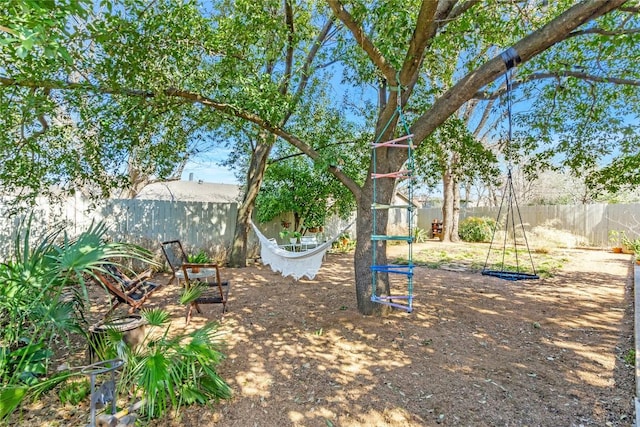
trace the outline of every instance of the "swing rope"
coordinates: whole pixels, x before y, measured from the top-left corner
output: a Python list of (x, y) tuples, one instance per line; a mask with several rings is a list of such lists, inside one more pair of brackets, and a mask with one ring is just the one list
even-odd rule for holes
[[(517, 199), (513, 185), (512, 170), (512, 155), (510, 151), (512, 138), (512, 86), (509, 76), (510, 70), (521, 60), (513, 48), (511, 48), (505, 52), (501, 56), (507, 68), (505, 76), (507, 99), (508, 136), (505, 149), (508, 163), (507, 168), (507, 179), (496, 221), (494, 228), (490, 245), (482, 272), (482, 274), (492, 276), (511, 281), (531, 279), (538, 279), (539, 277), (536, 272)], [(492, 250), (494, 241), (504, 205), (505, 197), (507, 197), (507, 204), (505, 218), (505, 231), (502, 248), (502, 256), (499, 270), (491, 269), (487, 268)], [(518, 212), (518, 219), (522, 230), (522, 234), (532, 268), (533, 274), (527, 273), (520, 270), (520, 262), (517, 249), (515, 213)], [(515, 272), (505, 270), (506, 261), (507, 243), (510, 228), (512, 231), (516, 268)]]

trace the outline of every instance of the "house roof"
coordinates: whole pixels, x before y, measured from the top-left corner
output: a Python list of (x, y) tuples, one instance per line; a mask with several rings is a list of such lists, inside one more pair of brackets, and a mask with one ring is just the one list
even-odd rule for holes
[(222, 184), (208, 183), (200, 181), (168, 181), (166, 182), (158, 182), (147, 185), (141, 190), (135, 198), (143, 200), (191, 201), (221, 203), (230, 203), (240, 201), (241, 186), (232, 184)]
[[(408, 204), (409, 202), (409, 198), (405, 195), (399, 192), (396, 192), (396, 196), (404, 202)], [(420, 207), (420, 203), (416, 200), (415, 199), (411, 202), (413, 206), (418, 208)]]

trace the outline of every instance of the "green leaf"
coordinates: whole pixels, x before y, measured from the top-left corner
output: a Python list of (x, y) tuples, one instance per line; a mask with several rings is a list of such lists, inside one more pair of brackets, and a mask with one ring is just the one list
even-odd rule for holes
[(167, 311), (157, 308), (152, 309), (145, 309), (141, 310), (142, 317), (146, 320), (149, 325), (154, 326), (161, 326), (166, 324), (170, 322), (171, 320), (169, 313)]
[(201, 297), (208, 287), (206, 284), (196, 283), (189, 287), (185, 288), (180, 298), (180, 303), (184, 305), (189, 304)]
[(24, 398), (27, 392), (28, 388), (23, 386), (6, 386), (1, 388), (0, 389), (0, 419), (4, 418), (9, 414), (13, 412), (20, 404)]
[(16, 49), (16, 55), (21, 59), (25, 59), (29, 53), (27, 49), (24, 48), (24, 46), (21, 46)]

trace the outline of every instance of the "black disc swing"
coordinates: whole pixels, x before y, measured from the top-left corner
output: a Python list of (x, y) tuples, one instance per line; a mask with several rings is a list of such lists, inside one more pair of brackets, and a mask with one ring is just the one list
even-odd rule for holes
[[(485, 264), (481, 274), (511, 281), (538, 279), (528, 243), (513, 184), (511, 163), (509, 160), (507, 178), (490, 245)], [(508, 70), (505, 74), (507, 95), (508, 135), (507, 148), (512, 140), (511, 94), (511, 85), (508, 74), (511, 68), (521, 61), (515, 49), (511, 48), (501, 54), (501, 56)], [(518, 243), (516, 236), (516, 213), (521, 229), (522, 239), (526, 247), (533, 273), (521, 271), (517, 249)], [(492, 253), (497, 229), (502, 220), (505, 228), (502, 246), (501, 261), (496, 265), (499, 269), (488, 268), (489, 258)], [(511, 238), (515, 258), (515, 269), (505, 269), (505, 259), (507, 251), (507, 241)], [(503, 217), (503, 207), (505, 211)]]

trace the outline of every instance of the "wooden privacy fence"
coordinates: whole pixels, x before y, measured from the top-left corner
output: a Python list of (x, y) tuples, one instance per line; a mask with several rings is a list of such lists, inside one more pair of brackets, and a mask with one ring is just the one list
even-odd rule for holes
[[(609, 247), (609, 234), (611, 230), (623, 231), (631, 238), (640, 237), (640, 204), (589, 204), (585, 205), (556, 205), (520, 206), (520, 212), (525, 229), (529, 230), (538, 225), (569, 232), (574, 235), (582, 237), (589, 245), (601, 247)], [(442, 208), (420, 208), (418, 212), (418, 227), (429, 231), (433, 219), (442, 219)], [(485, 217), (496, 218), (498, 214), (498, 208), (474, 207), (472, 208), (462, 208), (460, 212), (460, 220), (469, 217)]]
[[(232, 245), (237, 217), (237, 203), (185, 202), (178, 202), (155, 200), (108, 200), (96, 205), (79, 197), (75, 197), (62, 204), (49, 204), (47, 200), (39, 200), (33, 211), (31, 231), (33, 237), (32, 242), (37, 241), (38, 237), (49, 233), (58, 226), (63, 225), (66, 232), (73, 237), (88, 229), (92, 222), (102, 221), (109, 227), (109, 237), (115, 240), (138, 244), (154, 252), (159, 251), (161, 241), (179, 239), (188, 251), (203, 249), (211, 255), (225, 255)], [(25, 217), (12, 217), (0, 216), (0, 261), (5, 260), (14, 250), (15, 235)], [(326, 221), (324, 234), (316, 236), (321, 239), (335, 234), (350, 222), (332, 216)], [(277, 237), (282, 228), (279, 218), (269, 223), (259, 225), (263, 233), (269, 237)], [(249, 242), (250, 253), (258, 248), (257, 238), (250, 231)]]
[(233, 238), (237, 212), (237, 203), (172, 202), (168, 201), (142, 200), (113, 200), (105, 204), (100, 211), (101, 218), (109, 225), (110, 231), (116, 239), (125, 241), (148, 242), (153, 246), (167, 240), (180, 239), (189, 247), (206, 248), (212, 251), (228, 246)]
[[(75, 236), (88, 228), (92, 222), (104, 221), (109, 227), (109, 236), (115, 240), (135, 243), (153, 251), (159, 248), (160, 242), (180, 238), (188, 248), (203, 248), (214, 254), (229, 247), (233, 238), (237, 212), (237, 203), (229, 203), (174, 202), (154, 200), (109, 200), (92, 207), (89, 202), (77, 197), (69, 199), (66, 204), (53, 205), (41, 200), (33, 210), (31, 233), (36, 238), (50, 232), (58, 225), (63, 224), (69, 236)], [(14, 249), (15, 234), (26, 216), (9, 218), (0, 217), (0, 260), (5, 259)]]
[[(154, 200), (109, 200), (95, 206), (77, 196), (64, 204), (53, 205), (41, 200), (33, 210), (32, 235), (36, 236), (48, 233), (57, 225), (64, 224), (69, 235), (74, 236), (87, 229), (92, 222), (104, 221), (110, 228), (110, 237), (116, 240), (131, 242), (155, 251), (163, 240), (181, 239), (188, 248), (201, 248), (213, 253), (228, 249), (232, 242), (237, 214), (237, 203), (177, 202)], [(568, 205), (524, 206), (519, 209), (527, 231), (539, 225), (566, 231), (583, 238), (593, 246), (609, 247), (609, 230), (624, 231), (631, 238), (640, 236), (640, 204), (622, 204), (616, 205), (593, 204), (589, 205)], [(4, 260), (13, 250), (15, 234), (24, 218), (1, 216), (0, 221), (0, 260)], [(432, 219), (442, 219), (441, 208), (418, 209), (418, 227), (430, 230)], [(471, 216), (497, 218), (497, 208), (462, 208), (461, 219)], [(267, 235), (275, 238), (281, 227), (278, 221), (259, 225)], [(324, 227), (328, 236), (345, 226), (341, 221), (332, 220)]]

